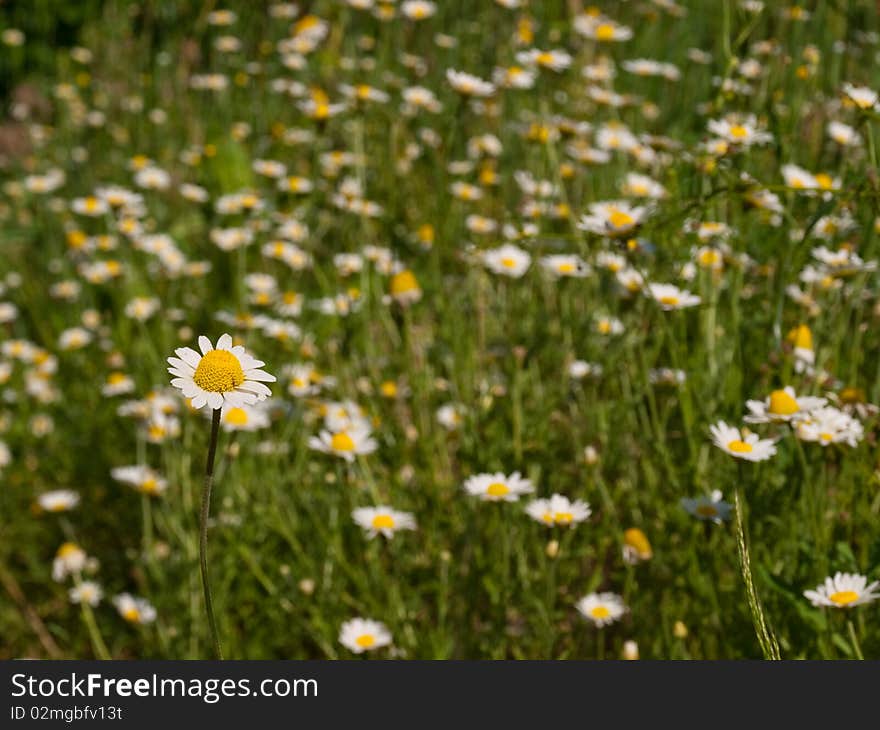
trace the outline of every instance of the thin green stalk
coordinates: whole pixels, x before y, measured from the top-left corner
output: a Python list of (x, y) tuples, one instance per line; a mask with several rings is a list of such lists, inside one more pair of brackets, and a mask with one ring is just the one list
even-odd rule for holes
[(207, 559), (207, 534), (211, 495), (212, 491), (214, 466), (218, 439), (221, 409), (213, 409), (212, 426), (201, 505), (200, 518), (200, 541), (199, 546), (201, 575), (206, 609), (215, 657), (219, 660), (223, 658), (214, 614), (212, 594), (209, 583)]

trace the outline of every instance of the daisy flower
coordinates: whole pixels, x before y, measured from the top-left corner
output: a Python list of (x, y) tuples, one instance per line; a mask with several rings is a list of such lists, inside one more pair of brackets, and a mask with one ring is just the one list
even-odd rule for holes
[(784, 388), (772, 391), (764, 401), (749, 400), (745, 403), (750, 413), (743, 419), (749, 423), (764, 423), (781, 421), (786, 422), (798, 420), (805, 417), (808, 413), (822, 407), (827, 404), (827, 398), (808, 396), (797, 396), (791, 385)]
[(548, 499), (539, 499), (531, 501), (526, 507), (525, 511), (533, 519), (549, 527), (557, 526), (572, 526), (577, 523), (587, 520), (591, 514), (591, 509), (588, 503), (580, 500), (571, 501), (567, 498), (559, 494), (554, 494)]
[(590, 274), (590, 267), (579, 257), (575, 255), (548, 255), (540, 259), (541, 267), (555, 277), (561, 277), (584, 278)]
[(604, 592), (600, 593), (591, 593), (581, 598), (576, 604), (577, 610), (597, 627), (602, 627), (616, 621), (625, 613), (627, 609), (620, 596), (611, 592)]
[(880, 581), (875, 581), (869, 584), (865, 575), (838, 572), (832, 577), (827, 577), (824, 582), (814, 590), (806, 590), (803, 595), (815, 606), (820, 607), (849, 608), (859, 605), (869, 603), (880, 597)]
[(392, 644), (392, 635), (383, 623), (371, 619), (355, 618), (342, 624), (339, 636), (339, 642), (356, 654), (360, 654), (366, 651), (370, 651)]
[(59, 548), (53, 561), (52, 574), (53, 580), (60, 582), (70, 575), (81, 573), (86, 566), (88, 558), (86, 553), (78, 544), (71, 542), (65, 542)]
[(647, 208), (643, 206), (632, 206), (628, 201), (611, 201), (594, 203), (589, 206), (589, 215), (583, 215), (577, 225), (579, 229), (599, 235), (615, 237), (629, 235), (637, 226), (642, 223), (647, 214)]
[(269, 415), (265, 407), (266, 403), (262, 402), (254, 405), (231, 406), (226, 405), (221, 409), (220, 425), (226, 432), (237, 431), (255, 431), (269, 426), (270, 422)]
[(855, 448), (864, 436), (864, 428), (860, 422), (845, 412), (832, 406), (827, 406), (813, 411), (806, 415), (797, 425), (796, 434), (799, 439), (810, 442), (816, 442), (823, 446), (838, 443), (844, 443)]
[(76, 604), (85, 603), (93, 607), (97, 606), (103, 598), (103, 590), (98, 583), (91, 581), (83, 581), (71, 588), (68, 595), (71, 603)]
[(478, 474), (470, 477), (462, 484), (468, 494), (479, 497), (484, 501), (500, 501), (513, 502), (518, 500), (520, 495), (534, 492), (534, 488), (529, 479), (522, 478), (519, 472), (515, 472), (508, 476), (500, 472), (491, 474), (487, 473)]
[(495, 88), (493, 84), (469, 73), (457, 71), (453, 69), (447, 69), (446, 74), (447, 80), (455, 91), (465, 96), (484, 97), (490, 96), (495, 92)]
[(111, 470), (111, 476), (117, 481), (127, 484), (143, 494), (158, 496), (166, 490), (168, 485), (167, 481), (151, 468), (143, 465), (117, 467)]
[(872, 109), (877, 106), (879, 97), (877, 92), (867, 87), (857, 86), (847, 82), (843, 86), (843, 94), (860, 109), (865, 110)]
[(723, 420), (710, 427), (713, 442), (717, 447), (736, 458), (754, 462), (764, 461), (776, 454), (776, 447), (771, 439), (760, 440), (757, 434), (742, 432), (736, 427), (728, 426)]
[(524, 250), (511, 244), (505, 244), (500, 247), (483, 252), (482, 257), (485, 266), (494, 273), (514, 278), (519, 278), (525, 274), (531, 264), (531, 256)]
[(410, 513), (397, 511), (387, 506), (357, 508), (352, 513), (352, 517), (357, 524), (366, 531), (368, 537), (372, 538), (379, 534), (391, 539), (397, 530), (416, 530), (416, 522), (414, 516)]
[(40, 495), (37, 500), (39, 507), (48, 512), (58, 512), (69, 511), (76, 507), (79, 502), (80, 498), (76, 491), (63, 489), (46, 492)]
[(623, 558), (625, 563), (633, 565), (643, 561), (650, 560), (653, 556), (653, 551), (649, 540), (644, 532), (639, 528), (634, 527), (626, 529), (624, 533)]
[(661, 307), (665, 311), (670, 311), (695, 306), (701, 304), (701, 298), (677, 287), (670, 284), (664, 284), (652, 283), (648, 285), (648, 293)]
[(231, 335), (222, 334), (215, 349), (207, 337), (201, 336), (198, 341), (201, 354), (188, 347), (175, 349), (176, 357), (167, 358), (172, 367), (167, 370), (175, 377), (170, 384), (180, 389), (185, 397), (191, 399), (192, 408), (199, 409), (207, 405), (212, 409), (218, 409), (225, 405), (232, 406), (250, 405), (269, 396), (271, 392), (264, 382), (275, 382), (275, 377), (260, 369), (265, 364), (247, 353), (243, 346), (233, 346)]
[(377, 442), (370, 437), (370, 431), (363, 427), (347, 430), (343, 430), (333, 433), (323, 429), (317, 437), (311, 437), (308, 442), (309, 448), (328, 454), (337, 456), (350, 463), (354, 461), (357, 455), (364, 455), (374, 452), (377, 448)]
[(722, 492), (714, 489), (709, 496), (703, 495), (693, 498), (683, 498), (680, 503), (685, 510), (694, 517), (702, 521), (709, 521), (719, 524), (729, 519), (732, 511), (732, 506), (722, 499)]
[(127, 622), (137, 624), (145, 624), (150, 623), (155, 620), (157, 614), (155, 609), (148, 600), (134, 596), (128, 593), (123, 593), (113, 597), (113, 603), (119, 613)]

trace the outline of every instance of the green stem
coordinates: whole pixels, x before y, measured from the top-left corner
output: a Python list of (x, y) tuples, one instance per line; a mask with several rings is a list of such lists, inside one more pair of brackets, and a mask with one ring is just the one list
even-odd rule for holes
[(208, 576), (207, 553), (207, 534), (213, 478), (214, 464), (218, 439), (221, 409), (213, 409), (212, 426), (201, 505), (200, 518), (200, 541), (199, 546), (201, 575), (207, 614), (215, 657), (219, 659), (223, 659), (213, 608), (213, 601)]
[(864, 656), (862, 652), (855, 628), (851, 619), (847, 619), (847, 627), (852, 646), (857, 659), (864, 660)]

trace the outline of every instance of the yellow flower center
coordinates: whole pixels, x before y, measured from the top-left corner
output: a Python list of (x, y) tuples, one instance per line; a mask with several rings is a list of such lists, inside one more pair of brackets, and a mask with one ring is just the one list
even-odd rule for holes
[(733, 125), (729, 131), (731, 136), (737, 139), (743, 139), (748, 136), (749, 132), (747, 128), (741, 125)]
[(590, 612), (591, 616), (596, 619), (604, 619), (610, 617), (610, 612), (608, 608), (604, 605), (600, 605), (594, 607)]
[(371, 648), (375, 643), (375, 637), (370, 634), (364, 634), (356, 637), (355, 643), (360, 647), (366, 649)]
[(70, 542), (66, 542), (58, 549), (57, 553), (57, 557), (62, 558), (66, 558), (71, 556), (79, 552), (81, 550), (77, 544)]
[(791, 415), (800, 411), (796, 400), (790, 394), (783, 390), (776, 390), (771, 393), (769, 401), (769, 413), (776, 415)]
[(511, 257), (503, 257), (501, 260), (501, 264), (506, 268), (514, 268), (516, 265), (516, 260)]
[(697, 514), (703, 517), (715, 517), (718, 515), (718, 511), (716, 507), (712, 505), (700, 505), (695, 510)]
[(558, 272), (563, 273), (570, 273), (575, 272), (576, 268), (575, 264), (569, 262), (565, 262), (558, 265)]
[(232, 391), (243, 383), (245, 379), (243, 370), (239, 360), (234, 354), (225, 350), (212, 350), (202, 357), (193, 376), (194, 382), (205, 391), (222, 393)]
[(394, 528), (395, 524), (393, 517), (387, 514), (379, 514), (374, 517), (371, 524), (374, 529), (390, 529)]
[(570, 512), (558, 512), (554, 514), (554, 519), (557, 524), (567, 525), (572, 523), (574, 518), (573, 514)]
[(137, 608), (132, 606), (126, 609), (122, 614), (123, 618), (127, 621), (132, 622), (138, 622), (140, 618), (140, 614)]
[(844, 606), (855, 602), (859, 597), (858, 593), (851, 591), (840, 591), (834, 593), (829, 596), (829, 600), (839, 606)]
[(753, 447), (752, 445), (741, 440), (733, 440), (727, 444), (729, 450), (735, 453), (749, 453), (753, 451)]
[(392, 277), (391, 284), (391, 291), (392, 295), (399, 295), (413, 292), (419, 290), (419, 285), (417, 280), (413, 273), (409, 270), (403, 270)]
[(635, 219), (630, 215), (622, 211), (615, 210), (608, 216), (608, 220), (613, 227), (618, 228), (631, 225), (634, 223)]
[(245, 426), (248, 422), (248, 414), (243, 408), (235, 407), (228, 410), (224, 415), (225, 422), (235, 426)]
[(157, 480), (153, 476), (141, 482), (140, 487), (141, 491), (147, 494), (153, 494), (157, 493), (159, 484)]
[(597, 40), (604, 41), (614, 40), (615, 30), (613, 25), (606, 23), (596, 25), (595, 32), (595, 36)]
[(355, 447), (355, 444), (352, 438), (345, 432), (340, 432), (333, 435), (330, 445), (332, 449), (336, 451), (349, 452), (354, 451)]
[(679, 297), (672, 295), (667, 295), (665, 296), (661, 296), (658, 301), (663, 305), (672, 306), (677, 306), (680, 301)]
[(824, 432), (819, 434), (820, 440), (826, 442), (832, 442), (834, 439), (834, 435), (828, 432)]
[(84, 207), (87, 212), (95, 212), (98, 208), (99, 202), (97, 198), (93, 197), (89, 197), (85, 199), (85, 203)]
[(541, 65), (551, 65), (554, 61), (554, 55), (549, 52), (543, 52), (538, 54), (535, 58), (537, 63)]
[(491, 484), (487, 487), (486, 493), (493, 497), (502, 497), (508, 494), (510, 491), (509, 487), (505, 484), (500, 482), (496, 482)]

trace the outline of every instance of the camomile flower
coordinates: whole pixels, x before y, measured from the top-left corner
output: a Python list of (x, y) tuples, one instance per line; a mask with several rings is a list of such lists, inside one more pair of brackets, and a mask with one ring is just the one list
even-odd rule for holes
[(615, 278), (627, 295), (632, 295), (641, 291), (644, 286), (644, 276), (634, 268), (628, 267), (615, 273)]
[(855, 448), (864, 436), (864, 428), (860, 422), (844, 411), (831, 406), (827, 406), (813, 410), (797, 423), (796, 434), (799, 440), (818, 443), (822, 446), (827, 446), (832, 444), (843, 443)]
[(572, 64), (572, 56), (565, 51), (557, 49), (546, 51), (538, 49), (529, 49), (531, 50), (518, 52), (516, 56), (517, 61), (523, 65), (549, 69), (558, 72), (564, 71)]
[(647, 292), (661, 307), (665, 311), (669, 311), (696, 306), (701, 303), (701, 297), (692, 294), (686, 290), (682, 290), (675, 286), (670, 284), (665, 284), (649, 283)]
[(366, 531), (368, 537), (372, 538), (379, 534), (391, 539), (397, 530), (416, 530), (416, 522), (414, 516), (410, 513), (398, 511), (386, 506), (356, 508), (352, 513), (352, 517), (357, 524)]
[(760, 440), (757, 434), (742, 432), (735, 427), (729, 426), (723, 421), (719, 421), (718, 423), (710, 426), (713, 442), (717, 447), (736, 458), (754, 462), (764, 461), (776, 454), (776, 447), (771, 439)]
[(154, 621), (157, 615), (156, 611), (150, 602), (146, 599), (134, 596), (128, 593), (122, 593), (113, 597), (113, 603), (119, 613), (127, 622), (141, 625), (150, 623)]
[(79, 494), (73, 490), (61, 489), (43, 493), (37, 498), (37, 502), (40, 508), (47, 512), (62, 512), (71, 510), (77, 506), (80, 500)]
[(554, 494), (548, 499), (537, 499), (530, 502), (525, 509), (526, 513), (534, 520), (549, 527), (558, 526), (570, 527), (588, 519), (592, 512), (588, 503), (580, 500), (571, 501), (565, 496), (558, 494)]
[(364, 455), (374, 452), (378, 447), (377, 442), (371, 437), (368, 429), (362, 426), (352, 429), (333, 432), (322, 429), (317, 437), (310, 437), (308, 443), (310, 449), (337, 456), (350, 463), (359, 455)]
[(610, 201), (594, 203), (589, 206), (589, 215), (583, 215), (577, 225), (579, 229), (599, 235), (614, 237), (624, 236), (629, 234), (642, 223), (646, 216), (648, 210), (643, 206), (632, 206), (628, 201)]
[(97, 217), (105, 214), (110, 210), (110, 206), (107, 201), (102, 198), (95, 196), (91, 196), (84, 198), (78, 198), (73, 200), (71, 204), (71, 209), (77, 214), (90, 217)]
[(246, 405), (236, 406), (224, 405), (221, 410), (220, 423), (222, 428), (227, 432), (240, 431), (255, 431), (270, 426), (270, 419), (266, 407), (266, 401), (252, 405)]
[(492, 95), (495, 91), (494, 85), (478, 77), (468, 73), (457, 71), (453, 69), (447, 69), (446, 74), (447, 80), (455, 91), (465, 96), (482, 97), (487, 97)]
[(193, 408), (200, 409), (206, 405), (213, 409), (218, 409), (224, 405), (233, 406), (250, 405), (272, 394), (264, 382), (275, 382), (275, 377), (260, 369), (265, 364), (247, 353), (243, 346), (233, 346), (231, 335), (225, 334), (218, 339), (215, 349), (207, 337), (201, 335), (198, 340), (201, 354), (188, 347), (175, 349), (176, 357), (167, 358), (172, 367), (167, 369), (174, 377), (171, 382), (174, 387), (179, 388), (185, 397), (189, 398)]
[(746, 405), (750, 413), (743, 419), (748, 423), (786, 422), (799, 420), (813, 411), (827, 404), (827, 398), (808, 396), (797, 396), (791, 385), (784, 388), (772, 391), (764, 401), (752, 400), (747, 400)]
[(624, 543), (622, 551), (622, 557), (627, 564), (634, 565), (640, 562), (650, 560), (653, 556), (653, 551), (649, 540), (644, 532), (639, 528), (633, 527), (624, 531)]
[(869, 584), (865, 575), (838, 572), (832, 577), (827, 577), (824, 582), (814, 590), (806, 590), (803, 595), (816, 607), (848, 608), (872, 602), (880, 597), (880, 581), (875, 581)]
[(860, 109), (865, 110), (872, 109), (876, 107), (880, 98), (877, 92), (867, 87), (857, 86), (850, 83), (844, 83), (843, 88), (843, 92), (846, 97)]
[(150, 467), (143, 465), (134, 465), (112, 468), (111, 475), (115, 480), (128, 485), (141, 493), (154, 496), (161, 495), (167, 488), (168, 482)]
[(402, 269), (396, 273), (391, 277), (389, 286), (390, 290), (390, 295), (393, 300), (404, 306), (412, 304), (419, 301), (422, 297), (422, 291), (415, 275), (410, 269)]
[(338, 641), (351, 651), (357, 654), (377, 649), (392, 644), (392, 635), (383, 623), (371, 619), (355, 618), (342, 623)]
[(693, 498), (683, 498), (680, 503), (685, 510), (694, 517), (702, 521), (709, 521), (718, 524), (730, 519), (732, 508), (730, 504), (724, 501), (720, 490), (713, 490), (710, 495), (703, 495)]
[(577, 610), (587, 619), (591, 621), (595, 626), (600, 628), (619, 620), (627, 610), (622, 598), (617, 594), (610, 592), (591, 593), (581, 598), (576, 605)]
[(830, 121), (826, 127), (826, 131), (829, 137), (838, 144), (845, 147), (856, 147), (860, 145), (862, 141), (858, 131), (854, 128), (841, 122), (835, 121)]
[(574, 29), (580, 34), (589, 39), (604, 42), (617, 42), (629, 40), (633, 34), (631, 29), (603, 16), (584, 13), (577, 16), (574, 21)]
[(485, 266), (494, 273), (514, 278), (519, 278), (525, 274), (531, 264), (531, 257), (526, 251), (512, 244), (505, 244), (500, 247), (482, 252), (482, 259)]
[(479, 497), (484, 501), (498, 501), (513, 502), (518, 500), (521, 495), (534, 492), (534, 487), (529, 480), (521, 477), (520, 472), (515, 472), (508, 476), (500, 472), (491, 474), (487, 473), (478, 474), (470, 477), (464, 482), (463, 487), (468, 494)]
[(155, 297), (135, 297), (126, 304), (124, 311), (127, 317), (143, 322), (147, 320), (155, 314), (159, 310), (161, 305), (159, 299)]
[(103, 597), (103, 590), (99, 584), (93, 581), (82, 581), (70, 589), (68, 594), (71, 603), (76, 604), (85, 603), (92, 607), (98, 606)]
[(665, 188), (659, 183), (648, 176), (630, 172), (627, 175), (621, 188), (621, 193), (626, 196), (643, 198), (660, 199), (665, 198), (668, 194)]
[(58, 346), (62, 351), (68, 351), (81, 349), (85, 347), (92, 341), (93, 337), (91, 333), (87, 329), (80, 327), (74, 327), (65, 330), (59, 335)]
[(624, 325), (618, 318), (606, 316), (596, 316), (596, 331), (603, 335), (618, 335), (623, 333), (624, 329)]
[(457, 430), (463, 422), (463, 416), (464, 410), (463, 405), (452, 403), (446, 404), (438, 408), (436, 412), (436, 419), (439, 424), (448, 431)]
[(568, 368), (568, 373), (570, 377), (579, 380), (589, 376), (598, 377), (602, 375), (603, 371), (601, 364), (588, 362), (580, 359), (576, 359), (571, 362)]
[(53, 580), (58, 582), (62, 581), (69, 575), (75, 575), (80, 573), (85, 569), (88, 559), (86, 552), (78, 545), (72, 542), (65, 542), (59, 548), (53, 561), (52, 574)]
[(436, 4), (427, 0), (407, 0), (401, 4), (401, 12), (410, 20), (423, 20), (432, 17), (436, 12)]
[(591, 273), (589, 266), (579, 257), (575, 255), (548, 255), (540, 259), (540, 263), (543, 269), (555, 277), (560, 277), (583, 278), (587, 276)]
[(756, 119), (752, 114), (741, 118), (737, 117), (708, 121), (708, 130), (733, 146), (746, 148), (755, 145), (765, 144), (772, 141), (772, 135), (758, 129)]
[(121, 372), (115, 371), (110, 373), (101, 389), (102, 396), (110, 397), (133, 392), (135, 389), (135, 383), (129, 376)]

